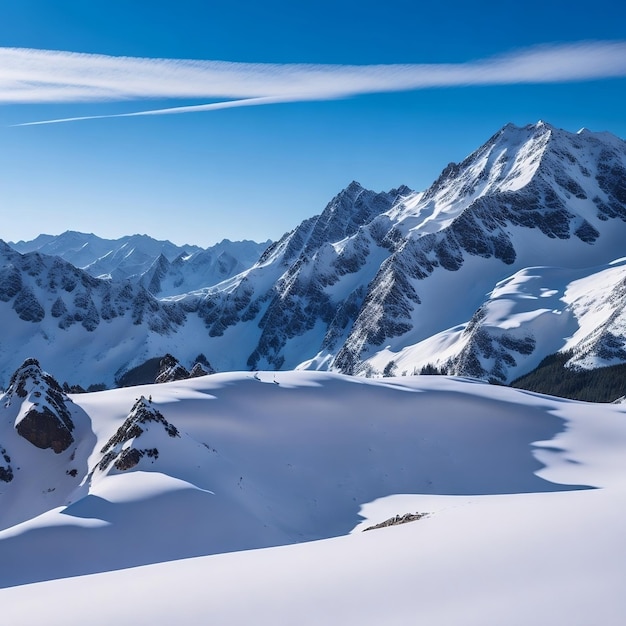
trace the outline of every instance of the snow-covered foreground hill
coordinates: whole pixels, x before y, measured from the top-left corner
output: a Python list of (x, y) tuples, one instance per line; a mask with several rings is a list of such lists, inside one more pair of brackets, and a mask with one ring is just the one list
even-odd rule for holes
[[(0, 441), (15, 479), (0, 483), (0, 608), (6, 624), (135, 624), (139, 623), (294, 624), (623, 624), (625, 614), (626, 544), (622, 525), (626, 509), (626, 406), (577, 403), (464, 379), (421, 376), (371, 380), (314, 372), (220, 374), (179, 382), (72, 396), (66, 403), (74, 424), (72, 444), (61, 452), (29, 446), (12, 425), (22, 423), (41, 385), (20, 384), (25, 393), (2, 397)], [(428, 515), (408, 524), (361, 532), (366, 527), (409, 512)], [(55, 500), (64, 480), (76, 480), (76, 488)], [(19, 480), (22, 504), (6, 507)], [(22, 494), (30, 490), (30, 509)]]

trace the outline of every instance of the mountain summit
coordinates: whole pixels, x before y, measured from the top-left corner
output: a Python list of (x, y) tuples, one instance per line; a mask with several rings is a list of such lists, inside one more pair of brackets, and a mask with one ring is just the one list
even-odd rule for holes
[[(321, 217), (306, 222), (271, 247), (257, 265), (228, 284), (228, 288), (208, 294), (203, 308), (209, 311), (210, 335), (228, 337), (230, 345), (237, 344), (238, 330), (247, 327), (245, 350), (254, 337), (256, 345), (245, 361), (248, 368), (287, 368), (299, 366), (336, 370), (353, 374), (382, 373), (388, 363), (395, 361), (409, 372), (426, 365), (421, 356), (405, 350), (451, 327), (467, 326), (496, 284), (521, 268), (538, 265), (584, 268), (608, 263), (622, 254), (621, 240), (626, 231), (626, 143), (605, 133), (568, 133), (541, 122), (521, 128), (508, 124), (460, 164), (449, 164), (426, 192), (412, 192), (406, 186), (385, 194), (366, 192), (354, 182), (331, 202)], [(311, 237), (311, 232), (329, 232), (319, 227), (337, 215), (358, 215), (361, 221), (329, 238)], [(481, 361), (490, 357), (473, 352), (465, 367), (458, 362), (454, 372), (490, 377), (495, 364)], [(534, 352), (529, 338), (510, 338), (517, 366)], [(506, 381), (510, 372), (498, 370), (496, 378)], [(437, 350), (426, 355), (431, 360), (437, 356)], [(241, 367), (244, 353), (233, 366)]]

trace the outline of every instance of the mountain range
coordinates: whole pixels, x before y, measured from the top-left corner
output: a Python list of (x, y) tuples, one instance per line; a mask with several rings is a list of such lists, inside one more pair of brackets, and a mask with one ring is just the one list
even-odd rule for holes
[(146, 235), (133, 235), (114, 240), (104, 239), (92, 234), (67, 231), (58, 236), (41, 235), (31, 241), (9, 242), (10, 247), (23, 254), (34, 252), (59, 257), (96, 278), (112, 279), (116, 281), (128, 280), (142, 285), (156, 296), (164, 297), (183, 293), (222, 281), (246, 269), (256, 262), (271, 242), (233, 241), (225, 239), (210, 248), (204, 249), (194, 245), (178, 246), (168, 241), (158, 241)]
[(114, 386), (128, 371), (169, 352), (190, 369), (201, 353), (216, 370), (320, 369), (367, 376), (411, 374), (432, 371), (507, 383), (536, 367), (549, 354), (568, 351), (568, 367), (585, 369), (626, 362), (626, 335), (623, 239), (626, 235), (626, 143), (613, 135), (582, 130), (574, 134), (542, 122), (524, 127), (505, 126), (460, 164), (450, 163), (428, 189), (417, 192), (405, 186), (377, 194), (354, 182), (332, 199), (320, 215), (308, 219), (268, 247), (256, 261), (242, 253), (229, 272), (202, 271), (206, 250), (176, 250), (163, 241), (148, 254), (135, 254), (136, 238), (121, 239), (117, 248), (75, 233), (0, 247), (0, 313), (6, 330), (0, 342), (0, 377), (5, 387), (11, 374), (23, 360), (34, 355), (69, 384)]

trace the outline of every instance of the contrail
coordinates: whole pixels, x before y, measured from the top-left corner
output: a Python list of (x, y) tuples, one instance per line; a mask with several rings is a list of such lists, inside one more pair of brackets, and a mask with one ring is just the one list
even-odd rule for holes
[(140, 101), (155, 99), (191, 99), (206, 98), (220, 101), (206, 104), (142, 110), (131, 113), (97, 115), (31, 122), (24, 125), (65, 122), (79, 120), (195, 112), (235, 107), (264, 105), (285, 102), (334, 100), (359, 95), (447, 87), (578, 82), (626, 76), (626, 41), (589, 41), (575, 43), (546, 45), (515, 51), (504, 55), (460, 63), (431, 64), (346, 65), (246, 63), (213, 61), (137, 58), (15, 48), (0, 48), (0, 104), (25, 103), (62, 103)]

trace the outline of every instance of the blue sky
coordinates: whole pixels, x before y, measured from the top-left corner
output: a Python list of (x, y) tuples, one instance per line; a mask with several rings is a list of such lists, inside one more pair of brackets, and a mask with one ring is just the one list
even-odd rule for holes
[[(460, 161), (508, 121), (522, 125), (542, 119), (573, 132), (584, 126), (626, 137), (626, 9), (621, 2), (469, 2), (423, 3), (402, 0), (289, 2), (276, 0), (215, 2), (195, 0), (136, 2), (125, 0), (5, 0), (0, 5), (0, 239), (30, 239), (42, 232), (56, 234), (72, 228), (110, 238), (138, 232), (180, 243), (208, 246), (224, 238), (276, 239), (305, 218), (320, 212), (331, 198), (354, 178), (370, 189), (382, 190), (405, 184), (414, 189), (425, 189), (449, 161)], [(174, 114), (110, 117), (105, 116), (226, 102), (236, 105)], [(28, 126), (19, 124), (89, 116), (99, 118)], [(259, 99), (254, 106), (237, 106), (242, 100)], [(62, 51), (62, 55), (42, 54), (38, 51)]]

